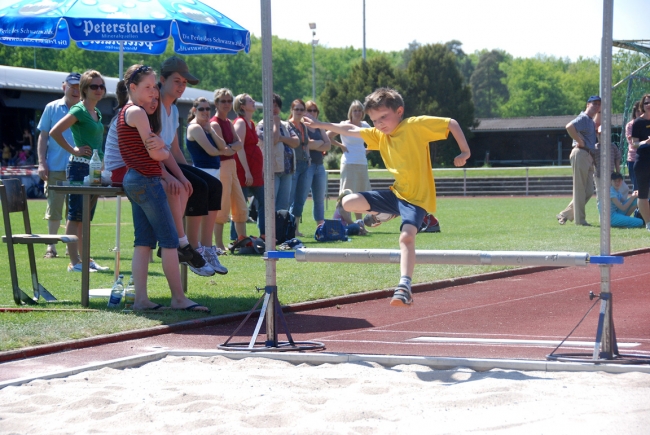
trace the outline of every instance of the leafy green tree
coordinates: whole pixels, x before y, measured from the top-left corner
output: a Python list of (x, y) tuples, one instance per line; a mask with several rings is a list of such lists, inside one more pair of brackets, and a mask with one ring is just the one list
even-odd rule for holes
[(507, 59), (505, 52), (498, 50), (493, 50), (488, 52), (483, 52), (480, 56), (476, 68), (472, 74), (470, 79), (470, 83), (477, 117), (485, 118), (498, 116), (499, 112), (499, 107), (508, 100), (509, 96), (508, 89), (504, 82), (506, 77), (505, 73), (500, 69), (500, 65)]
[(561, 77), (560, 87), (561, 86), (569, 100), (569, 104), (568, 111), (564, 114), (576, 114), (585, 109), (586, 100), (589, 96), (599, 94), (600, 78), (600, 67), (598, 59), (580, 57), (576, 62), (567, 63), (565, 72)]
[[(403, 96), (405, 100), (405, 116), (413, 116), (426, 115), (455, 118), (463, 129), (466, 135), (469, 135), (469, 128), (475, 124), (474, 105), (472, 101), (470, 87), (466, 83), (458, 67), (456, 55), (444, 45), (440, 44), (422, 46), (414, 52), (407, 68), (400, 77), (404, 91)], [(434, 142), (431, 148), (432, 163), (442, 165), (450, 165), (458, 152), (456, 141), (451, 138), (445, 141)]]
[[(347, 77), (341, 77), (333, 82), (329, 82), (320, 96), (321, 106), (321, 111), (325, 118), (333, 122), (337, 122), (348, 119), (347, 115), (350, 104), (355, 100), (364, 101), (365, 97), (379, 87), (387, 87), (398, 88), (398, 82), (395, 75), (395, 69), (388, 58), (383, 56), (376, 56), (367, 61), (362, 61), (354, 65)], [(379, 153), (369, 153), (368, 158), (372, 166), (384, 168), (384, 164)], [(338, 147), (330, 152), (341, 152)]]
[(452, 40), (445, 43), (444, 46), (456, 56), (456, 60), (458, 68), (462, 75), (466, 83), (469, 83), (472, 74), (475, 68), (475, 66), (471, 59), (462, 49), (462, 42), (456, 40)]
[(379, 87), (398, 87), (398, 82), (395, 75), (395, 70), (387, 58), (380, 55), (367, 61), (360, 61), (351, 68), (350, 74), (346, 77), (340, 77), (336, 81), (328, 82), (320, 96), (321, 110), (326, 119), (335, 122), (346, 120), (349, 107), (352, 101), (357, 100), (364, 101), (365, 97)]
[(571, 113), (571, 101), (562, 86), (562, 77), (564, 73), (561, 62), (552, 59), (538, 57), (525, 59), (517, 58), (502, 66), (507, 77), (506, 83), (511, 98), (500, 109), (502, 117), (518, 117), (564, 115)]

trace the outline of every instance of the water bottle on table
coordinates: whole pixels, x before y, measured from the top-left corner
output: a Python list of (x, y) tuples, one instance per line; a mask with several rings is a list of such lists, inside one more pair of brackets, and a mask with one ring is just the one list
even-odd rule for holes
[(119, 275), (118, 280), (114, 284), (111, 290), (111, 294), (108, 303), (108, 308), (119, 308), (124, 292), (123, 275)]
[(97, 186), (101, 186), (101, 174), (102, 162), (98, 154), (98, 150), (94, 148), (92, 156), (89, 163), (89, 173), (90, 185)]

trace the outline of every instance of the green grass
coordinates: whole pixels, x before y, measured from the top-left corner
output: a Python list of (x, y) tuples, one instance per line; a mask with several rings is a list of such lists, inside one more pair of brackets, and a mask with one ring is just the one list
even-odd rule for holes
[[(570, 201), (565, 197), (517, 197), (513, 198), (439, 198), (437, 215), (441, 219), (442, 234), (427, 233), (418, 235), (417, 249), (526, 250), (546, 250), (583, 251), (598, 255), (600, 243), (600, 227), (559, 226), (554, 216)], [(106, 307), (106, 299), (90, 299), (90, 307), (100, 311), (82, 312), (58, 312), (0, 313), (0, 351), (149, 327), (202, 317), (198, 314), (172, 311), (160, 313), (123, 313)], [(292, 260), (282, 260), (277, 263), (277, 282), (281, 304), (287, 304), (385, 288), (395, 285), (399, 275), (399, 265), (323, 263), (298, 263)], [(230, 272), (225, 276), (202, 277), (189, 273), (188, 284), (190, 298), (211, 308), (213, 315), (249, 310), (260, 295), (255, 287), (265, 287), (265, 262), (256, 256), (225, 256), (220, 258)], [(80, 308), (80, 274), (66, 272), (67, 258), (43, 259), (44, 246), (36, 246), (38, 272), (41, 283), (63, 302), (38, 304), (37, 308)], [(399, 218), (374, 229), (368, 237), (354, 237), (352, 241), (323, 244), (314, 241), (315, 224), (311, 218), (311, 201), (307, 201), (304, 214), (305, 218), (300, 228), (307, 236), (301, 239), (308, 247), (367, 248), (384, 248), (397, 249)], [(92, 257), (101, 264), (113, 266), (113, 249), (115, 237), (115, 201), (100, 199), (92, 228)], [(426, 282), (509, 268), (492, 266), (418, 265), (414, 278), (414, 282)], [(647, 247), (650, 236), (646, 231), (613, 229), (611, 233), (612, 252)], [(121, 257), (122, 271), (127, 278), (130, 274), (133, 230), (128, 202), (123, 200)], [(159, 261), (156, 257), (156, 262), (150, 265), (148, 289), (153, 301), (169, 305), (170, 295)], [(42, 200), (33, 200), (29, 202), (33, 231), (47, 233), (46, 221), (42, 220), (46, 203)], [(18, 245), (19, 278), (23, 289), (31, 293), (27, 249)], [(15, 307), (12, 296), (10, 277), (6, 265), (0, 279), (0, 306)], [(113, 271), (90, 274), (90, 288), (111, 287)], [(595, 225), (598, 221), (595, 200), (588, 204), (587, 220)], [(6, 244), (0, 245), (0, 260), (7, 261)], [(14, 231), (21, 228), (22, 222), (15, 216)], [(330, 217), (335, 205), (330, 201), (326, 214)], [(254, 225), (249, 224), (248, 233), (257, 234)], [(58, 244), (59, 255), (64, 254), (64, 245)]]
[[(435, 179), (446, 178), (462, 178), (465, 176), (469, 178), (482, 177), (526, 177), (526, 168), (469, 168), (465, 171), (461, 168), (448, 168), (440, 169), (433, 169)], [(571, 167), (532, 167), (528, 169), (528, 177), (534, 177), (565, 176), (572, 176)], [(391, 174), (385, 170), (369, 170), (369, 178), (376, 179), (393, 178)], [(339, 172), (328, 172), (328, 178), (340, 178)]]

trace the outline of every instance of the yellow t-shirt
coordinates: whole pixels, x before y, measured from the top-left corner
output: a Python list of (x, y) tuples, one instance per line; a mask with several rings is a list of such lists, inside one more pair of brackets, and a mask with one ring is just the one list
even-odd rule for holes
[(391, 188), (397, 197), (417, 206), (421, 207), (431, 214), (436, 212), (436, 198), (435, 187), (429, 151), (429, 142), (447, 139), (450, 118), (443, 118), (427, 116), (420, 116), (404, 119), (390, 135), (385, 134), (375, 128), (363, 129), (359, 132), (367, 145), (367, 150), (379, 150), (387, 169), (395, 178), (395, 182)]

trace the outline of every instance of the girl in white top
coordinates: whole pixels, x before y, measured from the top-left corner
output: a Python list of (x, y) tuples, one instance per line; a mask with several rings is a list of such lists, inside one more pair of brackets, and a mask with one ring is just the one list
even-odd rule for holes
[[(343, 152), (341, 159), (341, 173), (339, 195), (345, 190), (350, 190), (354, 193), (371, 190), (370, 180), (369, 179), (366, 152), (363, 139), (350, 136), (340, 135), (340, 142), (334, 139), (338, 134), (331, 131), (327, 133), (331, 141), (332, 145), (340, 147)], [(351, 103), (348, 113), (348, 120), (340, 124), (352, 124), (362, 128), (370, 128), (369, 124), (363, 120), (364, 114), (364, 106), (360, 101), (356, 100)], [(356, 218), (360, 219), (364, 216), (360, 213), (356, 213)]]

